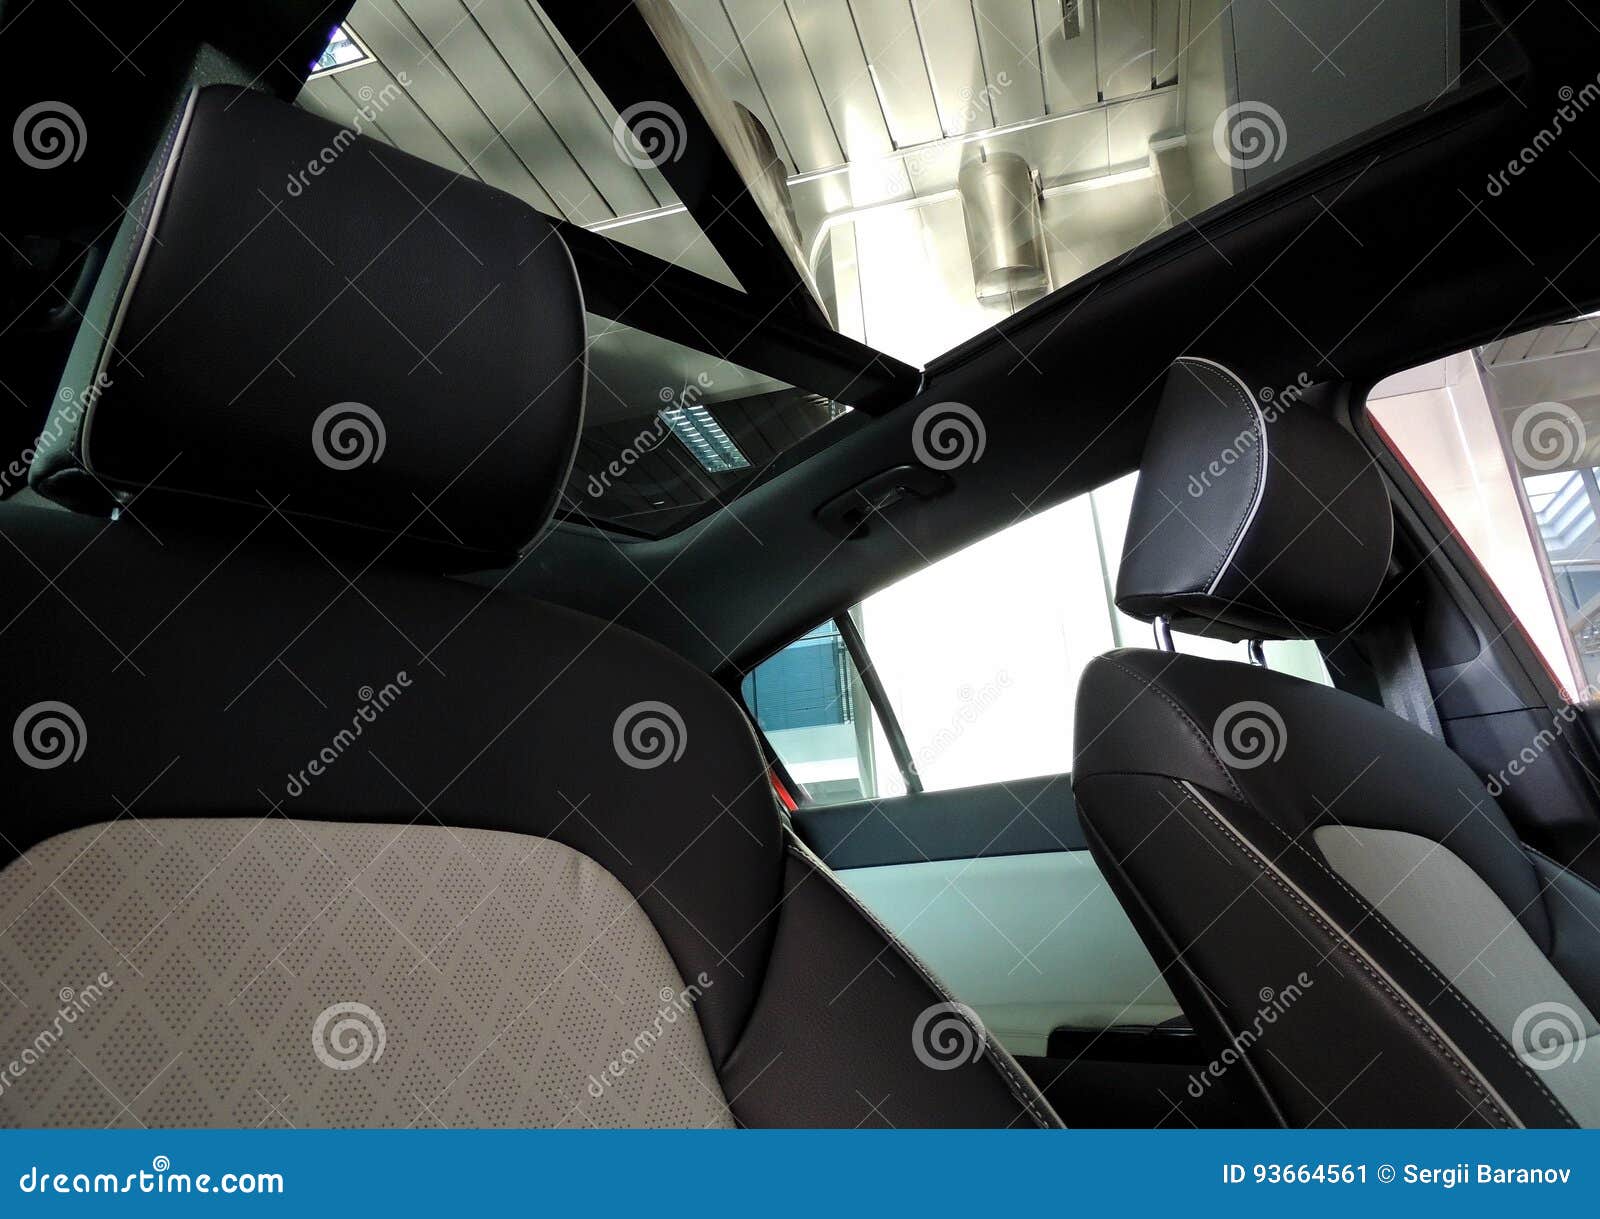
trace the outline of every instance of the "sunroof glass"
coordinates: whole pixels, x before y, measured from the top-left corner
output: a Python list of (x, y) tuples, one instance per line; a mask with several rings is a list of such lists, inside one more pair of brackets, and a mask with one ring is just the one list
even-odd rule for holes
[(658, 166), (665, 158), (681, 154), (681, 146), (642, 140), (622, 118), (539, 5), (526, 0), (466, 4), (454, 0), (357, 0), (318, 66), (364, 48), (371, 59), (310, 77), (297, 102), (344, 126), (515, 194), (541, 211), (607, 234), (610, 238), (735, 288), (741, 285), (681, 203)]
[(781, 381), (622, 324), (589, 315), (587, 412), (579, 452), (561, 504), (571, 519), (603, 523), (652, 537), (672, 532), (738, 492), (787, 451), (846, 412), (848, 408)]

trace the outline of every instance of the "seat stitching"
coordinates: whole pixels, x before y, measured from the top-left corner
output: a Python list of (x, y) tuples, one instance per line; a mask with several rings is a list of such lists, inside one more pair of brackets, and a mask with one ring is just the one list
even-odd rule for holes
[(1600, 895), (1600, 887), (1587, 878), (1538, 849), (1524, 842), (1520, 844), (1525, 852), (1535, 855), (1544, 860), (1557, 870), (1560, 875), (1574, 879), (1594, 892)]
[[(1220, 380), (1232, 396), (1241, 404), (1249, 419), (1250, 429), (1257, 434), (1258, 440), (1254, 457), (1254, 484), (1252, 488), (1252, 501), (1261, 488), (1265, 472), (1264, 449), (1266, 442), (1264, 430), (1259, 427), (1257, 413), (1254, 403), (1249, 401), (1239, 386), (1211, 366), (1188, 357), (1179, 357), (1176, 362), (1188, 365), (1197, 375), (1202, 372), (1210, 374), (1214, 382)], [(1250, 521), (1251, 515), (1248, 510), (1239, 518), (1227, 545), (1223, 550), (1211, 572), (1195, 591), (1205, 595), (1228, 564), (1234, 548)]]
[(1234, 793), (1246, 804), (1250, 802), (1216, 751), (1210, 740), (1181, 704), (1159, 682), (1158, 678), (1145, 676), (1106, 655), (1098, 658), (1100, 662), (1115, 668), (1141, 684), (1145, 690), (1153, 693), (1171, 706), (1180, 718), (1193, 732), (1202, 745), (1205, 751), (1215, 762), (1223, 778)]
[(1386, 994), (1402, 1013), (1440, 1052), (1455, 1068), (1475, 1092), (1499, 1114), (1503, 1125), (1510, 1126), (1509, 1117), (1471, 1074), (1460, 1060), (1427, 1025), (1413, 1005), (1374, 970), (1351, 946), (1349, 933), (1332, 926), (1312, 909), (1270, 869), (1266, 867), (1224, 823), (1189, 792), (1181, 780), (1172, 779), (1185, 799), (1205, 816), (1227, 840), (1233, 843), (1241, 855), (1286, 896), (1316, 925)]
[(1313, 854), (1301, 843), (1269, 818), (1261, 819), (1273, 828), (1332, 880), (1373, 919), (1374, 923), (1383, 930), (1453, 997), (1457, 1002), (1504, 1051), (1523, 1073), (1568, 1120), (1571, 1125), (1577, 1125), (1563, 1103), (1558, 1100), (1520, 1057), (1506, 1039), (1454, 985), (1442, 976), (1419, 950), (1391, 924), (1379, 910), (1353, 889), (1335, 872)]
[[(821, 876), (827, 884), (864, 918), (907, 963), (930, 989), (949, 1004), (959, 1002), (926, 967), (915, 954), (866, 907), (801, 843), (791, 840), (788, 851), (809, 866), (813, 874)], [(989, 1061), (1006, 1082), (1014, 1097), (1041, 1128), (1056, 1129), (1061, 1127), (1060, 1119), (1051, 1122), (1037, 1106), (1043, 1099), (1035, 1087), (1019, 1079), (1009, 1066), (1009, 1057), (990, 1036), (987, 1029), (980, 1021), (976, 1030), (990, 1050)]]

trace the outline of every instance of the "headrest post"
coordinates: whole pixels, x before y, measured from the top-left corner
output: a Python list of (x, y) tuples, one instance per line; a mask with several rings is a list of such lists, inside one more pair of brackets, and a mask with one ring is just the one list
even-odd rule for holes
[(1167, 617), (1157, 614), (1152, 623), (1156, 645), (1159, 650), (1168, 653), (1175, 653), (1175, 647)]
[(1247, 650), (1250, 663), (1255, 666), (1265, 668), (1267, 664), (1263, 640), (1254, 638), (1247, 641)]

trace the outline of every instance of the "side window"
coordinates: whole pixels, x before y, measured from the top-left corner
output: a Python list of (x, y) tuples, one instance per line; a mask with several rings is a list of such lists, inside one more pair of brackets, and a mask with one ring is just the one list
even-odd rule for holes
[[(871, 595), (839, 623), (818, 627), (758, 667), (744, 682), (745, 698), (763, 732), (811, 805), (948, 790), (1070, 771), (1077, 678), (1094, 655), (1119, 646), (1151, 646), (1151, 628), (1114, 609), (1115, 581), (1136, 475), (1130, 475), (1014, 524)], [(1314, 643), (1268, 643), (1268, 664), (1325, 683), (1327, 674)], [(1180, 636), (1183, 652), (1245, 660), (1244, 647)], [(884, 720), (876, 712), (873, 686), (885, 709)]]
[(1600, 317), (1590, 316), (1521, 333), (1390, 377), (1369, 392), (1368, 411), (1380, 435), (1404, 463), (1500, 593), (1559, 684), (1574, 701), (1592, 702), (1600, 671), (1600, 451)]
[[(830, 621), (807, 633), (747, 675), (742, 686), (743, 697), (763, 734), (809, 803), (829, 804), (903, 793), (906, 788), (889, 749), (874, 744), (884, 733), (837, 621)], [(879, 774), (880, 758), (891, 773)]]

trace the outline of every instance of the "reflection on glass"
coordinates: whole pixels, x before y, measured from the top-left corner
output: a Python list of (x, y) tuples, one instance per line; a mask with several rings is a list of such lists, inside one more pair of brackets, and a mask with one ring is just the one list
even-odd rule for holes
[(563, 511), (576, 520), (606, 524), (650, 536), (660, 536), (682, 527), (738, 492), (788, 450), (846, 412), (848, 408), (742, 366), (616, 322), (588, 316), (588, 381), (584, 426), (579, 451), (562, 500)]

